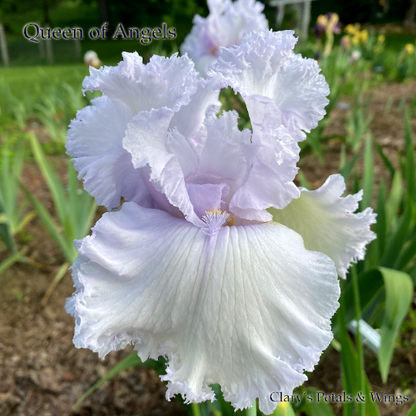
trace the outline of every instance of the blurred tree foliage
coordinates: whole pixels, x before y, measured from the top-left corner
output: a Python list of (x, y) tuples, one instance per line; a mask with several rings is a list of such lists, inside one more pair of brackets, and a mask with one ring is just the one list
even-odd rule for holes
[(52, 27), (81, 27), (85, 30), (101, 25), (105, 20), (111, 24), (110, 30), (114, 30), (118, 23), (122, 23), (126, 27), (156, 27), (165, 22), (172, 27), (177, 26), (177, 34), (184, 31), (179, 29), (187, 29), (183, 36), (187, 34), (192, 26), (192, 19), (195, 14), (206, 16), (208, 12), (206, 0), (147, 0), (141, 1), (131, 0), (20, 0), (0, 0), (0, 18), (5, 25), (6, 31), (10, 34), (20, 35), (25, 24), (29, 22), (35, 22), (42, 25), (48, 25)]
[(402, 22), (405, 20), (407, 12), (411, 9), (413, 0), (350, 0), (346, 1), (332, 0), (317, 0), (312, 3), (312, 18), (314, 22), (318, 14), (324, 14), (331, 11), (339, 14), (342, 22), (346, 24), (355, 22), (364, 23), (370, 22), (375, 23)]
[[(6, 32), (10, 34), (21, 35), (24, 23), (33, 22), (54, 27), (81, 27), (85, 30), (99, 26), (105, 21), (110, 22), (110, 30), (114, 30), (118, 23), (122, 23), (126, 27), (156, 27), (165, 22), (171, 27), (177, 27), (178, 40), (179, 44), (191, 29), (193, 16), (197, 13), (205, 17), (208, 13), (207, 0), (60, 0), (0, 0), (0, 19), (5, 26)], [(317, 0), (312, 2), (312, 23), (317, 16), (331, 11), (339, 14), (342, 22), (346, 24), (355, 22), (366, 23), (402, 22), (407, 18), (416, 0), (350, 0), (346, 1), (332, 0)], [(272, 27), (274, 22), (275, 9), (269, 6), (269, 0), (259, 0), (266, 4), (265, 11)]]

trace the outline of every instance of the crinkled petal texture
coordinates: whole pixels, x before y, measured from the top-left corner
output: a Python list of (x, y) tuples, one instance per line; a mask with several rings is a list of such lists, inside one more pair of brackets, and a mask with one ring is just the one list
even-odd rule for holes
[(168, 107), (177, 112), (181, 106), (189, 103), (191, 95), (196, 92), (197, 75), (192, 61), (183, 57), (178, 58), (176, 53), (169, 58), (153, 55), (147, 65), (143, 64), (143, 59), (136, 52), (132, 53), (122, 52), (123, 60), (115, 67), (102, 67), (98, 69), (90, 68), (90, 76), (85, 78), (83, 82), (84, 89), (90, 91), (99, 91), (110, 98), (119, 100), (126, 104), (136, 114), (142, 111), (148, 111), (154, 108)]
[(196, 91), (191, 97), (190, 103), (181, 107), (179, 111), (175, 113), (172, 119), (171, 124), (172, 127), (176, 127), (181, 134), (196, 145), (201, 142), (206, 135), (206, 130), (204, 126), (204, 120), (209, 117), (216, 114), (220, 111), (221, 104), (219, 100), (220, 86), (218, 82), (212, 79), (205, 80), (201, 78), (198, 79)]
[(359, 213), (354, 213), (358, 208), (358, 203), (362, 198), (363, 191), (345, 197), (341, 197), (346, 188), (344, 179), (341, 175), (337, 174), (329, 177), (322, 187), (314, 191), (303, 189), (299, 198), (292, 201), (284, 210), (272, 210), (274, 220), (294, 230), (302, 236), (307, 250), (315, 250), (326, 254), (334, 261), (339, 276), (345, 279), (347, 271), (351, 263), (364, 259), (366, 245), (377, 237), (370, 227), (375, 221), (376, 215), (370, 207)]
[[(297, 40), (293, 35), (294, 31), (283, 31), (277, 32), (265, 31), (246, 33), (240, 46), (226, 49), (222, 49), (218, 60), (209, 74), (220, 81), (223, 87), (230, 86), (245, 98), (255, 95), (259, 95), (270, 98), (280, 111), (283, 125), (300, 141), (306, 137), (305, 133), (316, 127), (318, 122), (325, 114), (324, 107), (329, 103), (326, 97), (329, 93), (329, 87), (320, 71), (319, 65), (315, 60), (303, 58), (299, 55), (294, 54), (293, 49)], [(252, 119), (255, 108), (247, 101), (247, 108)]]
[(249, 130), (239, 131), (236, 112), (224, 112), (219, 118), (213, 115), (206, 118), (204, 135), (195, 140), (188, 140), (176, 129), (169, 129), (174, 113), (170, 109), (164, 108), (147, 112), (142, 112), (133, 118), (129, 124), (122, 145), (132, 156), (133, 166), (138, 169), (148, 166), (151, 171), (145, 181), (157, 207), (177, 216), (179, 210), (187, 220), (202, 228), (204, 224), (201, 219), (205, 212), (215, 209), (226, 210), (242, 221), (270, 221), (273, 217), (265, 210), (270, 207), (283, 208), (294, 198), (298, 197), (300, 193), (293, 180), (297, 172), (296, 164), (300, 148), (284, 127), (265, 117), (260, 123), (256, 123), (253, 138)]
[(216, 62), (220, 51), (220, 47), (229, 47), (240, 44), (244, 33), (248, 32), (268, 29), (268, 23), (262, 11), (264, 7), (261, 3), (254, 0), (238, 0), (234, 2), (227, 0), (212, 0), (208, 2), (210, 13), (207, 18), (203, 18), (198, 15), (194, 16), (194, 25), (190, 34), (186, 37), (184, 42), (181, 47), (181, 54), (187, 53), (190, 58), (195, 62), (196, 68), (200, 74), (205, 75), (210, 67)]
[(97, 204), (106, 206), (111, 209), (120, 205), (121, 195), (127, 200), (134, 201), (144, 206), (150, 206), (150, 196), (144, 185), (139, 171), (135, 170), (131, 161), (131, 155), (122, 147), (122, 141), (128, 123), (134, 114), (129, 107), (120, 101), (103, 96), (93, 100), (91, 105), (78, 112), (76, 119), (71, 122), (66, 145), (67, 153), (73, 157), (74, 166), (79, 174), (79, 179), (83, 178), (85, 190), (96, 198)]
[(257, 396), (260, 401), (260, 410), (269, 415), (277, 405), (268, 398), (274, 390), (291, 395), (292, 389), (307, 380), (302, 371), (312, 369), (332, 338), (330, 319), (338, 307), (339, 285), (334, 264), (325, 254), (305, 250), (301, 236), (278, 223), (223, 227), (214, 237), (209, 237), (199, 228), (182, 219), (175, 218), (162, 211), (140, 207), (134, 203), (125, 203), (119, 211), (105, 214), (93, 229), (93, 234), (77, 242), (79, 256), (72, 268), (76, 287), (76, 294), (68, 300), (67, 309), (75, 315), (76, 325), (74, 342), (77, 347), (89, 348), (103, 356), (132, 342), (142, 360), (165, 355), (169, 360), (166, 374), (162, 379), (168, 381), (167, 399), (181, 393), (189, 403), (215, 399), (209, 384), (220, 383), (226, 400), (238, 409), (251, 406)]
[(83, 80), (85, 89), (93, 91), (100, 90), (104, 95), (93, 100), (91, 105), (78, 112), (76, 119), (72, 121), (68, 132), (67, 153), (71, 156), (80, 179), (84, 179), (85, 190), (96, 198), (97, 203), (110, 209), (119, 206), (121, 197), (129, 201), (134, 201), (143, 206), (153, 206), (153, 198), (143, 180), (143, 173), (133, 166), (131, 155), (123, 146), (123, 139), (129, 123), (136, 115), (150, 111), (164, 109), (172, 114), (170, 128), (175, 128), (189, 140), (202, 141), (205, 135), (204, 120), (206, 116), (217, 112), (220, 105), (218, 98), (219, 92), (218, 81), (198, 79), (193, 63), (189, 58), (173, 56), (169, 58), (153, 56), (148, 64), (144, 65), (140, 56), (136, 53), (123, 53), (123, 61), (116, 67), (90, 68), (91, 75)]
[(300, 192), (293, 182), (298, 170), (296, 164), (299, 159), (299, 147), (296, 141), (284, 126), (280, 124), (279, 111), (274, 104), (270, 103), (270, 99), (256, 95), (247, 98), (247, 103), (252, 106), (256, 121), (252, 121), (253, 130), (252, 143), (247, 148), (247, 157), (250, 167), (249, 174), (244, 184), (238, 189), (230, 203), (231, 212), (243, 219), (261, 221), (270, 221), (273, 217), (265, 210), (270, 207), (281, 209), (288, 205), (294, 198), (299, 198)]

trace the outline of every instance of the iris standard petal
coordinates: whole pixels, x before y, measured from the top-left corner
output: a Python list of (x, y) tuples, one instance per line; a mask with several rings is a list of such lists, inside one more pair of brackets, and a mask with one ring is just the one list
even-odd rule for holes
[(204, 124), (204, 120), (212, 115), (216, 115), (220, 111), (221, 104), (218, 98), (219, 97), (220, 89), (218, 82), (212, 79), (207, 80), (199, 78), (196, 92), (192, 95), (190, 103), (181, 107), (174, 115), (170, 125), (176, 127), (181, 134), (189, 140), (197, 142), (201, 141), (201, 128), (205, 133)]
[(298, 199), (294, 199), (284, 210), (271, 210), (274, 220), (294, 230), (302, 236), (307, 250), (314, 250), (327, 254), (335, 263), (339, 276), (345, 279), (347, 271), (351, 263), (364, 258), (367, 244), (377, 237), (370, 227), (375, 221), (376, 215), (370, 207), (361, 212), (354, 213), (358, 208), (358, 203), (362, 198), (363, 191), (345, 197), (341, 197), (346, 188), (344, 179), (340, 174), (330, 176), (319, 189), (312, 191), (301, 188), (301, 195)]
[(254, 0), (238, 0), (234, 2), (227, 0), (212, 0), (208, 2), (210, 14), (205, 19), (196, 14), (193, 21), (194, 25), (190, 33), (185, 39), (181, 47), (181, 53), (186, 54), (195, 62), (196, 68), (201, 75), (205, 76), (208, 70), (217, 59), (220, 51), (220, 47), (229, 47), (240, 44), (245, 32), (268, 29), (268, 24), (267, 20), (262, 12), (264, 5)]
[(247, 147), (250, 146), (251, 132), (245, 128), (242, 132), (238, 128), (238, 114), (234, 111), (226, 111), (220, 117), (212, 116), (206, 119), (205, 123), (207, 131), (207, 139), (201, 153), (199, 160), (199, 172), (204, 175), (219, 179), (223, 179), (228, 181), (232, 194), (238, 188), (246, 177), (249, 169), (247, 160), (244, 154)]
[[(163, 201), (167, 200), (173, 207), (177, 207), (187, 220), (202, 227), (202, 222), (198, 217), (195, 212), (186, 187), (184, 176), (183, 166), (195, 171), (197, 162), (196, 155), (191, 146), (180, 133), (167, 134), (174, 112), (168, 108), (152, 109), (150, 112), (144, 111), (135, 116), (128, 125), (125, 138), (123, 140), (123, 147), (131, 154), (133, 166), (137, 169), (148, 167), (149, 174), (145, 181), (146, 185), (155, 189), (157, 193), (151, 192), (158, 205), (175, 215)], [(181, 166), (181, 158), (186, 165)]]
[[(99, 205), (104, 205), (109, 209), (116, 207), (120, 204), (121, 197), (128, 201), (134, 201), (144, 206), (154, 206), (153, 201), (143, 180), (143, 172), (133, 166), (130, 155), (123, 147), (122, 143), (128, 124), (134, 116), (143, 111), (166, 108), (177, 116), (170, 128), (176, 128), (193, 137), (200, 131), (204, 131), (203, 121), (205, 113), (214, 111), (218, 106), (218, 95), (217, 82), (213, 80), (198, 83), (193, 63), (189, 58), (173, 56), (169, 58), (154, 56), (147, 65), (143, 65), (142, 58), (136, 53), (123, 53), (123, 61), (116, 67), (90, 68), (91, 75), (85, 78), (83, 85), (87, 90), (103, 92), (103, 96), (92, 100), (92, 104), (77, 113), (77, 118), (71, 122), (68, 134), (67, 153), (71, 156), (80, 179), (84, 179), (85, 188), (96, 200)], [(192, 105), (195, 111), (194, 118), (189, 117), (189, 106), (192, 97)]]
[(279, 111), (269, 98), (256, 95), (247, 98), (247, 105), (252, 121), (253, 133), (251, 146), (247, 146), (247, 158), (250, 167), (244, 183), (236, 192), (230, 203), (230, 211), (240, 217), (248, 220), (263, 221), (270, 221), (273, 217), (265, 210), (270, 207), (283, 208), (295, 198), (299, 197), (300, 192), (293, 182), (298, 170), (296, 164), (299, 159), (300, 148), (295, 140), (284, 126), (280, 124)]
[[(318, 121), (322, 119), (326, 112), (324, 108), (329, 102), (326, 97), (329, 93), (329, 87), (320, 71), (318, 63), (312, 59), (307, 59), (293, 53), (293, 48), (297, 40), (293, 35), (293, 31), (283, 31), (277, 32), (265, 31), (246, 33), (240, 46), (221, 50), (220, 57), (210, 72), (211, 76), (220, 81), (223, 87), (230, 86), (245, 98), (254, 95), (258, 95), (270, 98), (276, 105), (281, 112), (282, 124), (300, 141), (306, 137), (304, 131), (308, 132), (317, 126)], [(248, 103), (246, 107), (250, 110)]]
[(304, 370), (310, 371), (317, 363), (320, 355), (332, 339), (330, 319), (338, 307), (339, 285), (334, 264), (325, 254), (305, 250), (301, 236), (281, 224), (272, 223), (244, 226), (225, 226), (213, 237), (207, 236), (201, 229), (182, 219), (175, 218), (162, 211), (140, 207), (134, 203), (125, 203), (119, 211), (105, 214), (94, 227), (92, 235), (77, 242), (79, 256), (72, 268), (77, 292), (68, 302), (68, 310), (74, 314), (76, 322), (74, 342), (77, 347), (90, 348), (103, 357), (110, 351), (122, 348), (132, 342), (142, 360), (163, 355), (169, 358), (166, 376), (162, 378), (168, 382), (167, 398), (179, 393), (189, 402), (198, 402), (215, 398), (209, 384), (220, 383), (225, 399), (238, 409), (249, 407), (258, 396), (261, 411), (269, 415), (277, 405), (270, 400), (270, 394), (275, 391), (291, 395), (293, 388), (305, 382)]
[(123, 102), (136, 114), (141, 111), (149, 111), (153, 108), (160, 108), (165, 106), (177, 112), (182, 105), (187, 105), (190, 101), (190, 96), (195, 93), (197, 86), (197, 75), (192, 61), (187, 56), (179, 57), (175, 54), (168, 58), (153, 55), (148, 64), (144, 64), (141, 56), (136, 52), (132, 53), (122, 52), (123, 60), (115, 67), (102, 67), (98, 69), (90, 67), (90, 76), (85, 78), (83, 82), (84, 89), (88, 91), (100, 91), (105, 95)]
[(106, 97), (94, 98), (91, 106), (86, 107), (77, 113), (77, 117), (71, 122), (68, 132), (68, 139), (66, 143), (67, 154), (73, 158), (74, 167), (78, 172), (79, 179), (83, 179), (86, 191), (95, 197), (98, 205), (104, 205), (109, 209), (119, 206), (121, 196), (127, 200), (134, 200), (141, 205), (148, 206), (149, 194), (143, 182), (139, 171), (135, 170), (131, 162), (131, 155), (122, 147), (122, 141), (128, 123), (134, 114), (129, 107), (120, 101)]

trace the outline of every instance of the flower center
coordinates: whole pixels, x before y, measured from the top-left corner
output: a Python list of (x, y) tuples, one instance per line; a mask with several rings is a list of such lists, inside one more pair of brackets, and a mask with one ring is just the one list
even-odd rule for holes
[(213, 47), (208, 49), (210, 53), (214, 56), (218, 57), (219, 53), (219, 48), (217, 47)]
[(207, 225), (203, 229), (204, 233), (210, 236), (216, 235), (219, 231), (221, 227), (226, 226), (230, 226), (234, 225), (234, 217), (227, 212), (220, 209), (213, 210), (205, 211), (205, 215), (202, 217), (202, 221)]

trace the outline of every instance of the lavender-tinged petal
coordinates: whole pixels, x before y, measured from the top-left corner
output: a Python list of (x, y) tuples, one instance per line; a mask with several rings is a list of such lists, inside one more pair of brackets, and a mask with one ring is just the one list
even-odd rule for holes
[(305, 133), (316, 127), (318, 122), (326, 114), (324, 107), (329, 103), (326, 97), (329, 93), (329, 88), (316, 61), (312, 59), (307, 59), (293, 53), (293, 48), (297, 40), (291, 31), (271, 32), (264, 31), (250, 33), (245, 36), (241, 45), (237, 47), (222, 50), (218, 61), (209, 74), (219, 81), (223, 87), (230, 86), (245, 98), (255, 95), (260, 95), (272, 99), (281, 112), (282, 118), (282, 123), (298, 141), (302, 140), (306, 137)]
[(186, 186), (189, 196), (195, 212), (198, 216), (198, 217), (202, 218), (206, 211), (222, 209), (224, 202), (224, 198), (228, 195), (229, 191), (229, 187), (225, 184), (213, 184), (209, 183), (203, 184), (199, 184), (187, 183)]
[(127, 200), (133, 200), (144, 206), (149, 206), (150, 196), (142, 180), (140, 172), (133, 167), (130, 154), (122, 147), (122, 141), (127, 125), (133, 114), (129, 107), (117, 100), (106, 97), (100, 97), (93, 100), (91, 106), (86, 107), (77, 113), (77, 117), (70, 124), (66, 146), (68, 155), (72, 156), (75, 169), (77, 170), (79, 179), (83, 179), (85, 188), (96, 200), (97, 204), (105, 206), (109, 209), (119, 206), (121, 196)]
[[(142, 112), (133, 118), (127, 127), (126, 136), (123, 140), (123, 146), (132, 156), (132, 164), (136, 169), (150, 166), (149, 180), (156, 191), (164, 195), (171, 205), (178, 208), (189, 221), (196, 225), (202, 226), (202, 222), (195, 213), (186, 188), (183, 170), (178, 155), (169, 149), (175, 148), (179, 155), (192, 153), (192, 149), (187, 141), (180, 134), (172, 135), (167, 132), (174, 113), (168, 107), (148, 112)], [(168, 143), (168, 139), (172, 140), (179, 139), (174, 143)]]
[(176, 127), (179, 132), (189, 141), (198, 141), (201, 134), (200, 130), (204, 129), (204, 120), (209, 117), (218, 113), (221, 106), (219, 99), (220, 86), (218, 82), (214, 80), (199, 79), (196, 92), (191, 97), (190, 103), (181, 107), (179, 111), (174, 114), (170, 125)]
[(153, 55), (148, 64), (143, 64), (142, 57), (135, 52), (131, 53), (123, 52), (123, 61), (115, 67), (103, 67), (99, 69), (90, 68), (90, 76), (85, 78), (83, 84), (84, 89), (90, 91), (101, 91), (105, 95), (123, 102), (136, 114), (142, 111), (149, 111), (153, 108), (169, 107), (174, 111), (178, 111), (182, 105), (189, 104), (191, 95), (195, 93), (197, 86), (197, 75), (192, 61), (185, 56), (179, 58), (176, 53), (169, 58)]
[(210, 13), (206, 19), (196, 15), (193, 21), (194, 25), (191, 32), (186, 38), (181, 47), (181, 53), (186, 54), (195, 62), (196, 68), (202, 75), (206, 75), (209, 68), (214, 64), (218, 57), (220, 51), (220, 47), (229, 47), (240, 44), (244, 33), (259, 30), (268, 30), (268, 23), (262, 11), (264, 7), (261, 3), (253, 0), (237, 0), (235, 3), (228, 0), (208, 1)]

